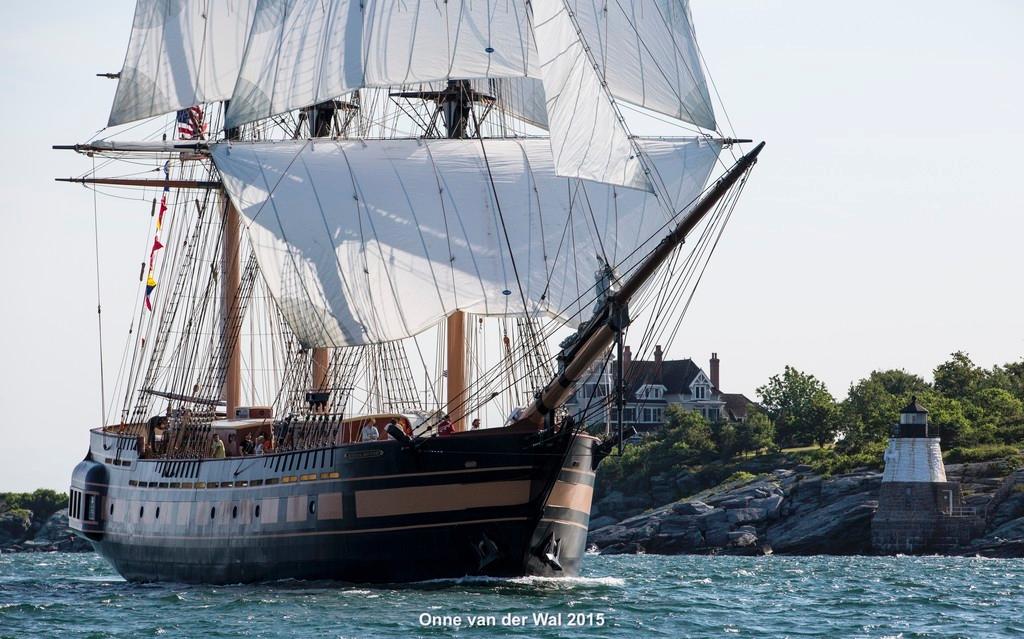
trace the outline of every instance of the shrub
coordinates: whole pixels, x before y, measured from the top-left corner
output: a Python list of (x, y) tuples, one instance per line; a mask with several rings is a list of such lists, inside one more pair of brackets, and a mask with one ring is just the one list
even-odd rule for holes
[(1021, 455), (1021, 449), (1016, 446), (1001, 444), (990, 444), (971, 447), (956, 447), (944, 452), (944, 461), (948, 463), (967, 463), (991, 461)]

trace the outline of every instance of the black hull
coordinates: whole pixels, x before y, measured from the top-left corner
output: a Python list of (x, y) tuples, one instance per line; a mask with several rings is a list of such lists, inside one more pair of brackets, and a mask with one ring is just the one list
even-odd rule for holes
[[(203, 583), (240, 583), (291, 578), (391, 583), (480, 575), (505, 577), (577, 575), (584, 555), (593, 483), (596, 439), (569, 433), (549, 435), (504, 429), (429, 440), (416, 450), (392, 441), (224, 460), (136, 460), (130, 444), (110, 457), (97, 458), (95, 442), (89, 457), (77, 467), (72, 483), (71, 525), (128, 580)], [(116, 447), (108, 437), (102, 453), (109, 456)]]
[[(303, 540), (272, 541), (242, 540), (229, 546), (214, 544), (184, 548), (113, 542), (93, 542), (97, 550), (127, 580), (137, 582), (167, 581), (171, 582), (227, 584), (291, 579), (378, 583), (401, 583), (479, 575), (499, 577), (514, 577), (531, 575), (557, 577), (577, 575), (583, 554), (562, 551), (562, 570), (556, 570), (539, 559), (522, 559), (528, 552), (527, 539), (540, 543), (548, 530), (567, 547), (584, 548), (587, 531), (575, 527), (556, 524), (539, 531), (527, 524), (494, 524), (461, 524), (424, 531), (395, 531), (341, 541)], [(471, 546), (484, 535), (507, 548), (519, 548), (482, 569)]]

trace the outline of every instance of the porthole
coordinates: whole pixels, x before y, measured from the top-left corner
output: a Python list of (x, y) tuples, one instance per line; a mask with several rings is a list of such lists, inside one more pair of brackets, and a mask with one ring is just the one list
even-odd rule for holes
[(232, 519), (237, 518), (237, 515), (238, 511), (237, 506), (233, 506), (232, 511)]
[(154, 514), (156, 519), (159, 519), (160, 513), (160, 507), (157, 507)]
[(114, 511), (114, 505), (112, 501), (109, 506), (109, 514), (112, 515), (113, 515)]
[(139, 516), (140, 520), (143, 516), (144, 512), (144, 506), (140, 506), (139, 512)]
[(260, 516), (261, 509), (260, 505), (256, 505), (255, 509), (255, 513), (254, 513), (256, 518), (259, 518)]
[(316, 510), (316, 501), (315, 500), (309, 502), (309, 513), (311, 514), (315, 514)]
[(211, 511), (210, 518), (213, 519), (215, 518), (216, 508), (212, 506)]

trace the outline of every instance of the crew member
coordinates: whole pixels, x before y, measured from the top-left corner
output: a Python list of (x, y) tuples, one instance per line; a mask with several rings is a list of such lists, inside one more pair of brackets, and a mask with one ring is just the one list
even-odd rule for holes
[(378, 441), (380, 436), (379, 430), (373, 421), (371, 421), (364, 424), (360, 432), (359, 441), (364, 442)]
[(254, 454), (255, 450), (255, 444), (252, 437), (252, 433), (247, 433), (243, 442), (241, 446), (242, 454), (245, 455), (250, 455)]
[(224, 444), (220, 437), (220, 435), (215, 433), (213, 436), (212, 452), (211, 456), (216, 459), (225, 458), (226, 454)]

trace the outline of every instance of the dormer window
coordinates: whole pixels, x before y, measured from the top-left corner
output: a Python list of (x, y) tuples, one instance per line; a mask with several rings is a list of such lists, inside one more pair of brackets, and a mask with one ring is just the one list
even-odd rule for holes
[(665, 387), (661, 385), (652, 384), (654, 385), (645, 385), (641, 387), (637, 393), (637, 397), (640, 399), (654, 400), (658, 399), (662, 399), (664, 395)]
[(707, 391), (707, 387), (703, 385), (696, 385), (694, 388), (694, 398), (697, 400), (701, 400), (706, 399)]

